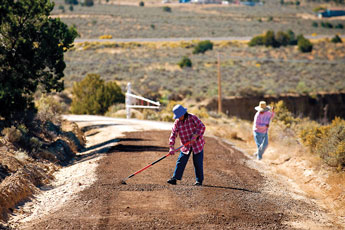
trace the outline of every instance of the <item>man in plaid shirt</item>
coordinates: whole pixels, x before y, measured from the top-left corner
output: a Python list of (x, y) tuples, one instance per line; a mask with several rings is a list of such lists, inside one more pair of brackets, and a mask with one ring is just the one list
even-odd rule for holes
[(194, 115), (187, 112), (187, 109), (180, 105), (176, 105), (173, 109), (174, 117), (172, 118), (176, 119), (173, 126), (171, 134), (169, 139), (170, 149), (169, 153), (174, 156), (174, 146), (176, 138), (179, 135), (182, 144), (184, 145), (181, 149), (180, 155), (177, 160), (175, 170), (172, 178), (167, 181), (170, 185), (171, 184), (175, 185), (177, 180), (181, 180), (186, 165), (191, 154), (193, 155), (193, 162), (195, 171), (196, 181), (194, 185), (201, 186), (204, 178), (203, 171), (203, 150), (205, 142), (203, 135), (205, 131), (205, 126), (198, 117)]

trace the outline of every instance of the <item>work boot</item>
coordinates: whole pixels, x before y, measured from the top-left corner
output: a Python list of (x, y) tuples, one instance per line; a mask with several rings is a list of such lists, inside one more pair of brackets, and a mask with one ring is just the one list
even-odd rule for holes
[(194, 183), (194, 186), (202, 186), (202, 182), (198, 182), (198, 181)]
[(176, 185), (176, 179), (174, 178), (172, 178), (168, 180), (167, 183), (174, 185)]

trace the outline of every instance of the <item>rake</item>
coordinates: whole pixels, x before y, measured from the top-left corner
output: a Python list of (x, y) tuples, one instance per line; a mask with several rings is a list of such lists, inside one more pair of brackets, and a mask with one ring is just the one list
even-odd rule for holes
[[(172, 154), (169, 153), (165, 155), (157, 160), (153, 162), (141, 169), (132, 174), (121, 181), (121, 184), (126, 184), (126, 180), (127, 180), (132, 177), (136, 175), (150, 167), (162, 160), (169, 156), (170, 155)], [(174, 152), (178, 151), (180, 149), (184, 146), (190, 145), (191, 141), (187, 142), (186, 144), (182, 145), (176, 149), (174, 149)]]

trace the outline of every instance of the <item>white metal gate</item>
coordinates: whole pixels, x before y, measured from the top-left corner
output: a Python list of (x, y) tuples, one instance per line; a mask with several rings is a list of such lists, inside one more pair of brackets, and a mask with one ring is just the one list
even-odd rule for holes
[(126, 102), (126, 113), (127, 119), (129, 119), (131, 115), (131, 108), (140, 108), (159, 109), (160, 107), (160, 103), (151, 100), (143, 97), (142, 96), (138, 96), (131, 93), (131, 83), (128, 83), (127, 86), (126, 99), (125, 104)]

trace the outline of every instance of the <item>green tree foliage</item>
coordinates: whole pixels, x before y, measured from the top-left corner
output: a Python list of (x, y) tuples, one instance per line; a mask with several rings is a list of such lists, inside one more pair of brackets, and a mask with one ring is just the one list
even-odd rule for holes
[(301, 52), (305, 53), (310, 52), (312, 51), (313, 47), (312, 43), (302, 35), (300, 35), (298, 36), (298, 40), (297, 42), (298, 48)]
[(78, 5), (78, 0), (65, 0), (65, 4)]
[(274, 31), (268, 31), (263, 35), (259, 35), (252, 38), (248, 44), (250, 46), (259, 46), (264, 45), (268, 47), (272, 47), (277, 48), (281, 46), (293, 45), (297, 45), (297, 40), (293, 31), (289, 30), (286, 32), (278, 31), (275, 35)]
[(200, 42), (194, 47), (193, 54), (205, 53), (208, 50), (212, 50), (213, 48), (213, 43), (209, 40), (205, 40)]
[(275, 37), (274, 31), (267, 31), (264, 37), (264, 45), (267, 47), (271, 47), (278, 48), (280, 45), (277, 41)]
[(305, 83), (305, 82), (300, 80), (297, 85), (296, 87), (296, 91), (300, 94), (307, 94), (311, 92), (311, 90)]
[(342, 43), (342, 39), (338, 36), (340, 35), (335, 35), (331, 40), (332, 43)]
[(254, 37), (249, 41), (248, 45), (251, 46), (260, 46), (264, 45), (264, 37), (263, 35), (259, 35)]
[(292, 30), (288, 30), (287, 33), (287, 34), (289, 38), (289, 45), (297, 45), (297, 40), (295, 34)]
[(86, 6), (90, 7), (94, 5), (94, 1), (92, 0), (84, 0), (84, 1), (83, 5)]
[(64, 13), (65, 11), (65, 9), (63, 5), (61, 5), (57, 8), (60, 10)]
[(288, 34), (284, 32), (280, 31), (279, 30), (276, 34), (276, 40), (280, 46), (285, 46), (289, 45), (289, 42), (290, 38)]
[(123, 103), (125, 99), (124, 95), (121, 90), (119, 86), (114, 82), (110, 82), (106, 83), (101, 79), (99, 75), (95, 74), (88, 74), (83, 80), (74, 84), (73, 89), (73, 100), (71, 106), (71, 112), (77, 114), (104, 114), (112, 104), (117, 103)]
[(168, 13), (172, 12), (171, 7), (167, 6), (164, 6), (163, 9), (164, 12), (170, 12)]
[(39, 89), (44, 92), (59, 91), (63, 90), (64, 86), (62, 79), (64, 75), (65, 64), (64, 59), (64, 52), (72, 46), (73, 42), (77, 35), (75, 28), (68, 28), (60, 19), (50, 18), (49, 15), (55, 5), (48, 0), (38, 0), (34, 1), (20, 0), (0, 0), (0, 103), (1, 106), (0, 115), (9, 123), (25, 118), (27, 114), (32, 114), (35, 110), (33, 100), (33, 94)]
[(344, 25), (340, 23), (336, 25), (335, 28), (336, 29), (343, 29), (344, 27)]
[(333, 24), (329, 22), (321, 22), (321, 26), (325, 28), (333, 28)]
[(180, 67), (181, 68), (188, 67), (192, 67), (192, 63), (190, 59), (188, 57), (184, 56), (180, 61), (178, 64)]

